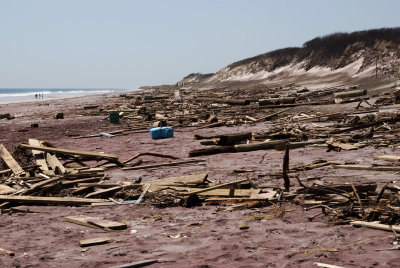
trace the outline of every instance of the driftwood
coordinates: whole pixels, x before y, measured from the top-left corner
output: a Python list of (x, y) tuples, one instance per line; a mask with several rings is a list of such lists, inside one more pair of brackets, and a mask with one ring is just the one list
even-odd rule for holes
[(277, 112), (264, 116), (258, 119), (258, 121), (261, 121), (268, 120), (276, 116), (277, 115), (292, 109), (293, 108), (288, 108)]
[(379, 156), (375, 156), (374, 159), (377, 160), (381, 160), (393, 162), (399, 162), (400, 160), (400, 156), (390, 155), (383, 155)]
[[(42, 171), (48, 170), (48, 167), (45, 158), (44, 154), (42, 151), (32, 150), (32, 153), (35, 159), (37, 165), (39, 165)], [(39, 140), (33, 139), (29, 139), (29, 144), (35, 146), (41, 146), (41, 144)]]
[(118, 165), (119, 166), (123, 167), (124, 165), (118, 161), (118, 157), (115, 156), (110, 154), (98, 153), (82, 151), (65, 149), (52, 147), (38, 146), (29, 145), (25, 144), (20, 144), (19, 147), (24, 148), (31, 149), (44, 152), (58, 154), (72, 156), (76, 156), (76, 155), (84, 157), (87, 157), (98, 160), (106, 160), (114, 163)]
[(225, 103), (231, 105), (249, 105), (251, 101), (247, 99), (226, 99), (212, 98), (200, 97), (193, 99), (200, 102), (204, 102), (221, 103)]
[(68, 205), (72, 206), (89, 205), (93, 203), (105, 202), (107, 200), (101, 199), (78, 198), (72, 197), (65, 198), (61, 197), (50, 197), (28, 196), (16, 196), (0, 195), (0, 201), (3, 202), (10, 202), (30, 204), (38, 204), (61, 205)]
[[(218, 139), (216, 143), (219, 145), (224, 146), (233, 145), (236, 143), (238, 143), (252, 138), (252, 133), (250, 132), (241, 132), (237, 133), (230, 133), (218, 135), (207, 136), (195, 135), (195, 139), (199, 140), (206, 139)], [(210, 142), (208, 141), (205, 145), (215, 144), (214, 142)]]
[(288, 142), (288, 140), (279, 140), (275, 141), (271, 141), (258, 143), (244, 144), (237, 145), (231, 146), (211, 146), (206, 148), (196, 149), (190, 151), (189, 154), (190, 157), (194, 157), (204, 155), (210, 155), (224, 153), (246, 152), (251, 151), (261, 150), (274, 149), (276, 146), (284, 144)]
[(114, 240), (108, 237), (98, 237), (100, 238), (95, 238), (83, 240), (80, 240), (79, 243), (80, 246), (83, 247), (91, 246), (104, 244), (113, 242)]
[(358, 221), (353, 221), (349, 223), (354, 226), (365, 227), (387, 231), (391, 231), (400, 232), (400, 226), (389, 225), (377, 223), (372, 222)]
[(398, 115), (397, 115), (393, 118), (383, 119), (368, 123), (361, 124), (353, 127), (350, 127), (342, 129), (331, 131), (330, 134), (339, 134), (349, 132), (356, 130), (372, 127), (386, 123), (395, 123), (400, 121), (400, 116)]
[(185, 193), (190, 195), (199, 194), (204, 192), (208, 192), (208, 191), (217, 189), (238, 184), (249, 181), (249, 179), (241, 179), (243, 180), (239, 180), (231, 182), (221, 184), (214, 186), (209, 187), (195, 191), (189, 193)]
[(343, 98), (356, 97), (360, 96), (367, 95), (367, 90), (352, 90), (354, 91), (340, 92), (334, 94), (335, 98)]
[(102, 229), (107, 231), (128, 229), (127, 228), (127, 224), (125, 223), (112, 221), (104, 220), (98, 218), (86, 216), (67, 216), (69, 217), (65, 217), (65, 220), (72, 223), (89, 227)]
[(159, 261), (155, 259), (153, 260), (145, 260), (132, 263), (129, 263), (116, 266), (110, 267), (111, 268), (137, 268), (142, 267), (153, 264), (158, 262)]
[(133, 167), (125, 167), (121, 169), (126, 170), (134, 170), (147, 169), (159, 167), (166, 166), (175, 166), (185, 164), (192, 164), (201, 162), (205, 162), (205, 160), (200, 159), (198, 160), (190, 160), (173, 162), (158, 164), (141, 166)]
[(285, 152), (283, 159), (283, 170), (282, 174), (284, 181), (284, 186), (286, 191), (289, 191), (290, 185), (290, 180), (288, 175), (289, 169), (289, 147), (286, 147)]
[(400, 171), (400, 166), (377, 166), (359, 165), (331, 165), (335, 168), (349, 169), (356, 170), (364, 170), (381, 171)]
[(11, 155), (5, 147), (1, 144), (0, 145), (0, 156), (6, 164), (13, 172), (14, 174), (19, 175), (25, 173), (24, 171)]
[(218, 145), (226, 146), (229, 145), (233, 145), (236, 143), (238, 143), (252, 138), (252, 133), (250, 132), (243, 132), (245, 133), (240, 133), (226, 134), (220, 135), (218, 143)]
[(202, 185), (206, 182), (208, 175), (207, 173), (203, 173), (201, 174), (197, 174), (182, 176), (165, 178), (151, 181), (152, 185), (171, 186), (198, 186)]
[(147, 155), (159, 157), (166, 158), (175, 159), (175, 160), (180, 158), (175, 156), (170, 155), (157, 153), (147, 152), (142, 152), (135, 155), (127, 160), (121, 163), (126, 164), (135, 159), (141, 156)]

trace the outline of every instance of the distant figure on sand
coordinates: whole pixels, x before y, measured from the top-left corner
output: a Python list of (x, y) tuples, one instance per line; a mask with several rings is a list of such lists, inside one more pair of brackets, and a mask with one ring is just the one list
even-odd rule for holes
[(38, 96), (38, 95), (36, 92), (35, 97), (36, 100)]

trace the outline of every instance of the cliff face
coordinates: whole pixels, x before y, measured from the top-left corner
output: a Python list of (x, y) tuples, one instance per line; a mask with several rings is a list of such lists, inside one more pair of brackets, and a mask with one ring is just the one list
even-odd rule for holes
[(382, 29), (370, 30), (350, 33), (335, 33), (322, 37), (318, 37), (305, 43), (302, 47), (296, 47), (280, 49), (233, 63), (214, 74), (203, 77), (198, 74), (192, 82), (204, 84), (211, 84), (225, 82), (264, 81), (277, 81), (283, 79), (296, 79), (296, 77), (306, 77), (311, 78), (338, 75), (345, 76), (350, 79), (363, 78), (376, 75), (376, 71), (380, 76), (389, 76), (398, 71), (400, 60), (400, 28), (386, 28)]

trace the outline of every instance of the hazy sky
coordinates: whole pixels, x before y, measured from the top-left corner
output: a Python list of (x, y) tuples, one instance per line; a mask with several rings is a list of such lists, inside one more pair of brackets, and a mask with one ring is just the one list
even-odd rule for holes
[(142, 85), (172, 84), (180, 80), (189, 73), (198, 72), (206, 73), (215, 72), (233, 62), (280, 48), (291, 46), (300, 46), (306, 41), (318, 36), (340, 31), (347, 32), (375, 28), (400, 26), (400, 1), (392, 0), (354, 0), (332, 1), (316, 0), (270, 1), (244, 0), (240, 1), (232, 0), (137, 0), (0, 0), (0, 88), (19, 88), (23, 87), (44, 88), (136, 88)]

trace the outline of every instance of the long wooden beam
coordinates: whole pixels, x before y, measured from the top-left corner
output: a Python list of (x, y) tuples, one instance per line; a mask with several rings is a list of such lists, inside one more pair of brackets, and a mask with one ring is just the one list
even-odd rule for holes
[(34, 150), (42, 151), (46, 152), (51, 153), (70, 155), (76, 155), (92, 157), (96, 158), (109, 159), (116, 159), (119, 158), (111, 154), (100, 153), (90, 152), (85, 151), (73, 150), (58, 148), (40, 146), (36, 146), (25, 144), (20, 144), (19, 147), (26, 148)]
[(12, 202), (32, 204), (37, 204), (60, 205), (72, 205), (70, 206), (89, 205), (95, 203), (105, 202), (108, 200), (102, 199), (77, 198), (70, 197), (66, 198), (60, 197), (50, 197), (28, 196), (30, 195), (22, 196), (18, 196), (0, 195), (0, 201), (3, 202)]
[(389, 225), (377, 223), (371, 222), (357, 221), (353, 221), (349, 223), (354, 226), (367, 227), (369, 228), (382, 230), (387, 231), (391, 231), (400, 232), (400, 226), (393, 225)]

